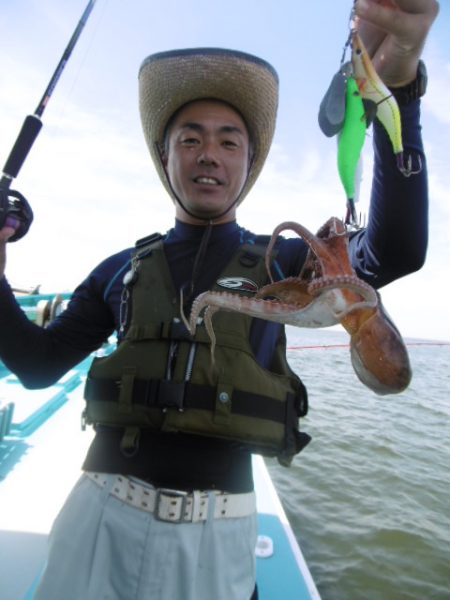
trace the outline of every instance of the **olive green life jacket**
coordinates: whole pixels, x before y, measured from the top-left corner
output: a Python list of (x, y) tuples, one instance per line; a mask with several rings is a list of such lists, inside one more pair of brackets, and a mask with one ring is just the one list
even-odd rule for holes
[[(86, 407), (85, 418), (87, 423), (125, 427), (121, 446), (123, 453), (130, 454), (136, 451), (140, 433), (142, 429), (171, 433), (180, 432), (240, 442), (251, 451), (268, 456), (277, 456), (281, 464), (289, 465), (292, 459), (311, 439), (307, 434), (299, 431), (299, 418), (307, 413), (307, 394), (301, 380), (290, 368), (286, 359), (286, 339), (283, 327), (270, 370), (261, 367), (256, 361), (249, 342), (252, 318), (235, 312), (216, 312), (212, 321), (216, 339), (215, 354), (212, 362), (210, 340), (203, 324), (198, 325), (195, 337), (189, 334), (180, 318), (180, 299), (175, 289), (164, 254), (162, 240), (157, 240), (136, 249), (130, 273), (125, 277), (125, 296), (129, 291), (131, 318), (126, 333), (117, 349), (108, 356), (94, 359), (87, 378), (85, 390)], [(246, 277), (261, 287), (268, 281), (264, 262), (265, 246), (258, 244), (242, 244), (218, 279)], [(236, 290), (236, 294), (251, 295), (251, 292)], [(216, 284), (212, 289), (219, 291), (224, 289)]]

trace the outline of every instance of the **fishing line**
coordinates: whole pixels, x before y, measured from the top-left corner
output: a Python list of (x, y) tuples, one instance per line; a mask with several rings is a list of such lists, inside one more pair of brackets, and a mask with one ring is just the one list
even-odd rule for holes
[[(73, 97), (75, 88), (79, 82), (80, 76), (85, 66), (87, 58), (91, 51), (93, 45), (98, 33), (99, 28), (103, 21), (106, 11), (106, 6), (109, 0), (104, 0), (101, 10), (98, 15), (97, 19), (92, 22), (92, 30), (83, 53), (78, 60), (78, 64), (73, 74), (72, 81), (58, 105), (58, 111), (53, 112), (54, 124), (52, 124), (52, 129), (47, 129), (47, 139), (54, 142), (65, 129), (65, 118), (69, 109), (69, 116), (71, 112), (71, 107), (69, 103)], [(47, 197), (55, 192), (59, 183), (52, 178), (48, 181), (47, 188)]]
[(55, 125), (54, 136), (60, 131), (62, 127), (61, 123), (67, 111), (68, 102), (73, 95), (74, 90), (78, 83), (81, 73), (85, 66), (88, 54), (90, 54), (94, 41), (97, 36), (99, 28), (103, 21), (106, 11), (106, 6), (109, 0), (104, 0), (103, 5), (96, 22), (94, 23), (90, 37), (86, 44), (86, 47), (82, 56), (80, 57), (78, 66), (74, 74), (72, 82), (67, 91), (66, 96), (59, 109), (59, 114), (54, 119), (60, 123)]

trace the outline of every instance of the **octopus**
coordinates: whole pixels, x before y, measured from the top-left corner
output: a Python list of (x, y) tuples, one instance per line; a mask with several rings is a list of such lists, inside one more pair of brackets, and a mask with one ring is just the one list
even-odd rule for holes
[[(202, 313), (205, 326), (211, 340), (211, 351), (214, 355), (215, 337), (211, 317), (218, 310), (235, 311), (246, 315), (297, 327), (320, 328), (341, 324), (350, 336), (350, 355), (353, 368), (360, 381), (370, 389), (380, 395), (392, 394), (404, 391), (409, 384), (412, 376), (407, 350), (399, 331), (383, 307), (380, 295), (376, 290), (357, 276), (351, 264), (348, 248), (348, 233), (342, 221), (332, 216), (315, 235), (302, 225), (294, 222), (284, 222), (276, 227), (267, 248), (265, 261), (270, 283), (260, 288), (253, 297), (227, 292), (206, 291), (197, 296), (193, 302), (189, 319), (184, 318), (188, 330), (194, 335)], [(271, 272), (272, 254), (278, 237), (283, 230), (291, 230), (298, 234), (309, 246), (307, 257), (299, 275), (274, 282)]]

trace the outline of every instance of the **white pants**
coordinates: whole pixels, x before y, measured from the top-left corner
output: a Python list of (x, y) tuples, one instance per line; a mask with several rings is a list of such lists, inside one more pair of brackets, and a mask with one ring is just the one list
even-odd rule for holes
[(58, 516), (50, 533), (48, 562), (34, 597), (37, 600), (249, 600), (254, 590), (256, 569), (254, 552), (257, 534), (256, 515), (233, 519), (209, 519), (203, 522), (174, 524), (155, 520), (153, 515), (123, 503), (109, 494), (110, 484), (103, 489), (83, 475), (75, 486)]

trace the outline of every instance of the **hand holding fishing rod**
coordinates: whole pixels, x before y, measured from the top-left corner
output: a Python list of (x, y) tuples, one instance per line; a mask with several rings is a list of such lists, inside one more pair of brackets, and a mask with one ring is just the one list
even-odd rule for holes
[(15, 228), (8, 226), (4, 226), (0, 231), (0, 279), (3, 277), (5, 269), (6, 261), (6, 244), (10, 237), (15, 233)]
[(96, 0), (90, 0), (87, 5), (47, 87), (34, 113), (26, 117), (15, 143), (5, 164), (0, 182), (0, 245), (4, 247), (0, 248), (0, 277), (3, 273), (5, 260), (5, 252), (4, 245), (8, 241), (15, 241), (23, 237), (28, 231), (33, 219), (33, 212), (28, 202), (20, 192), (10, 189), (11, 183), (17, 176), (30, 150), (42, 127), (41, 118), (54, 89), (91, 12)]

